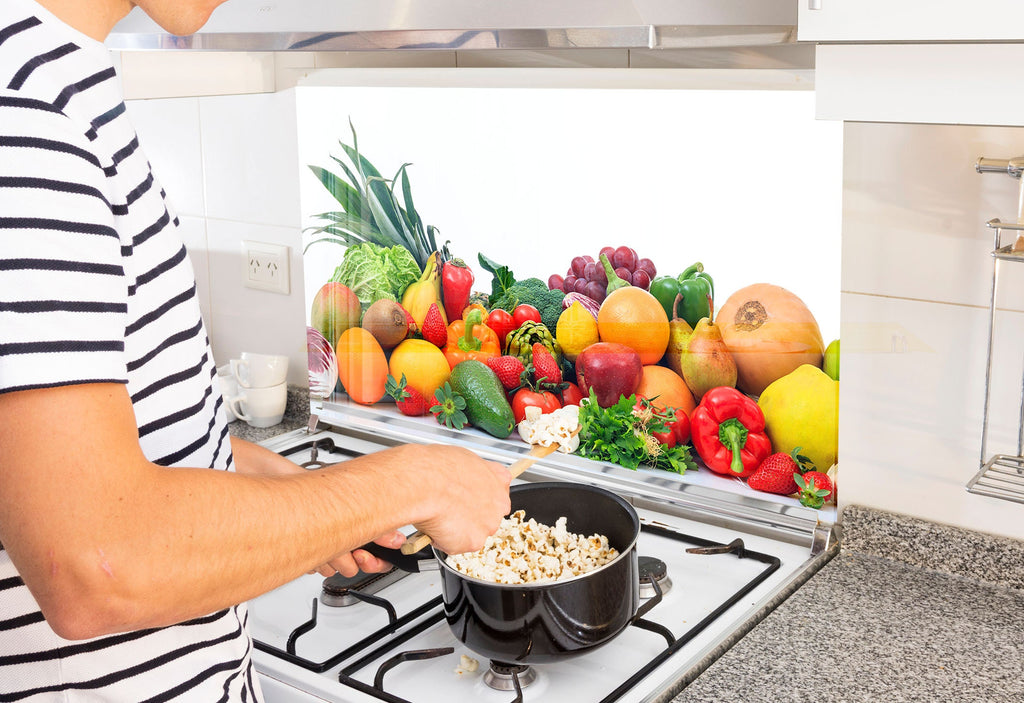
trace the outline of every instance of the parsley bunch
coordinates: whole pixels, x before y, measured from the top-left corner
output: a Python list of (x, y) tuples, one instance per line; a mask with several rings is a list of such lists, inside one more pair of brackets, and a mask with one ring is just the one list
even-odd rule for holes
[(622, 396), (616, 404), (606, 408), (599, 407), (593, 388), (588, 399), (582, 399), (579, 413), (580, 425), (578, 454), (595, 460), (609, 462), (635, 470), (642, 464), (682, 474), (688, 469), (696, 469), (697, 465), (692, 458), (688, 447), (684, 445), (669, 447), (661, 444), (652, 436), (651, 432), (665, 432), (673, 417), (667, 412), (656, 412), (635, 413), (636, 395)]

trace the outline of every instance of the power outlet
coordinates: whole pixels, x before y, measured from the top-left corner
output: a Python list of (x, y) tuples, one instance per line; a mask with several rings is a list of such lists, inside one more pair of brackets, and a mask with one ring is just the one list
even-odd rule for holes
[(288, 295), (290, 291), (289, 260), (289, 247), (280, 245), (242, 240), (242, 257), (243, 279), (245, 286), (250, 288), (270, 291)]

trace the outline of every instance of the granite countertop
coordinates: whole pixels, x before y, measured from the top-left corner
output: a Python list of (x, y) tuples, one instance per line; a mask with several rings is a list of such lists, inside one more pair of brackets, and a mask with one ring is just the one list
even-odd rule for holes
[(242, 420), (235, 420), (229, 423), (229, 431), (232, 436), (258, 443), (292, 430), (306, 426), (310, 415), (309, 394), (307, 388), (289, 385), (285, 413), (281, 423), (265, 428), (258, 428), (252, 427)]
[(924, 701), (941, 703), (967, 701), (1024, 701), (1024, 543), (850, 505), (841, 515), (843, 534), (840, 553), (679, 694), (672, 703), (796, 701)]

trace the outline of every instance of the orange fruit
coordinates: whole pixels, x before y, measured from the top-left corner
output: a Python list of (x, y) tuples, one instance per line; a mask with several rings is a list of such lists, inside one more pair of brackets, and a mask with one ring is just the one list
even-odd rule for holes
[(419, 391), (430, 405), (436, 390), (444, 384), (451, 372), (451, 368), (442, 351), (435, 345), (425, 340), (409, 338), (403, 341), (392, 351), (388, 366), (390, 374), (399, 381), (404, 373), (408, 385)]
[(360, 404), (371, 405), (380, 400), (385, 394), (385, 386), (388, 369), (387, 359), (379, 343), (368, 330), (358, 327), (350, 327), (341, 334), (336, 345), (339, 375), (339, 379), (352, 400)]
[(670, 369), (662, 366), (654, 365), (644, 365), (640, 383), (635, 391), (636, 395), (652, 400), (653, 404), (661, 410), (669, 407), (676, 409), (682, 408), (690, 417), (697, 404), (683, 378)]
[(639, 354), (644, 365), (656, 364), (662, 357), (667, 347), (670, 335), (669, 321), (664, 309), (654, 296), (641, 288), (630, 286), (617, 289), (607, 296), (599, 309), (597, 321), (600, 340), (604, 342), (620, 343), (632, 348)]

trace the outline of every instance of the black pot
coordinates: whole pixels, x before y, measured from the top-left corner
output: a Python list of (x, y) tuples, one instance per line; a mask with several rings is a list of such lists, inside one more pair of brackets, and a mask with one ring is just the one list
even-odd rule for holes
[[(496, 661), (518, 664), (545, 663), (587, 652), (611, 640), (639, 616), (639, 578), (636, 543), (641, 528), (635, 509), (619, 496), (600, 488), (570, 483), (535, 483), (512, 486), (511, 493), (512, 512), (523, 509), (527, 518), (551, 526), (561, 517), (567, 517), (567, 530), (581, 535), (603, 534), (620, 554), (611, 562), (580, 576), (553, 582), (509, 585), (486, 581), (462, 574), (445, 563), (446, 553), (433, 547), (429, 550), (440, 565), (445, 616), (454, 635), (476, 653)], [(376, 548), (377, 555), (389, 560), (389, 555)], [(409, 566), (394, 558), (400, 567)]]

